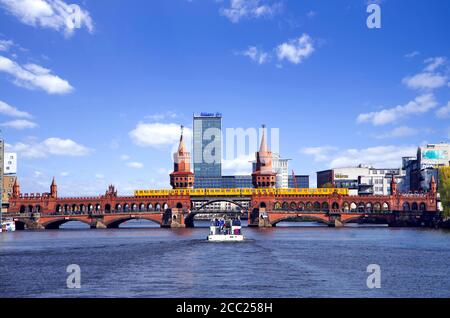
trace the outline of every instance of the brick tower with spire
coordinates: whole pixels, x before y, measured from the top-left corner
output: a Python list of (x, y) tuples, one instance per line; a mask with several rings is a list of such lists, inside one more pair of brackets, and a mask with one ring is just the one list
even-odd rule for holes
[(56, 181), (54, 176), (52, 182), (52, 183), (50, 187), (50, 196), (53, 198), (57, 198), (57, 186)]
[(437, 192), (437, 185), (434, 175), (433, 175), (431, 179), (430, 186), (430, 193), (432, 194), (436, 194)]
[(19, 198), (20, 196), (20, 185), (17, 177), (16, 176), (12, 191), (12, 197), (15, 198)]
[(191, 163), (191, 156), (187, 149), (185, 145), (183, 133), (185, 128), (181, 125), (181, 135), (178, 149), (176, 153), (174, 153), (174, 171), (170, 175), (170, 182), (173, 189), (189, 189), (193, 188), (195, 179), (194, 175), (191, 171), (190, 167)]
[(397, 195), (398, 191), (396, 178), (394, 174), (392, 175), (391, 184), (391, 195)]
[(252, 183), (255, 188), (274, 188), (276, 185), (276, 174), (273, 170), (272, 161), (272, 153), (269, 149), (267, 143), (265, 129), (265, 124), (262, 127), (262, 138), (260, 148), (256, 155), (256, 166), (255, 170), (252, 174)]

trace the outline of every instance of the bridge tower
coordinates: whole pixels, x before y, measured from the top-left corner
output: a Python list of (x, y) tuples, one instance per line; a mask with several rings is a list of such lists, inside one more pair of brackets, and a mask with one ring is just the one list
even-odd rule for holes
[(391, 185), (391, 195), (393, 196), (397, 195), (398, 191), (397, 183), (396, 178), (394, 174), (392, 174)]
[[(181, 125), (181, 135), (178, 149), (176, 153), (174, 153), (174, 170), (170, 175), (170, 180), (172, 188), (176, 190), (181, 190), (192, 189), (194, 185), (195, 177), (190, 168), (191, 164), (191, 156), (186, 147), (183, 134), (184, 127)], [(191, 203), (189, 194), (180, 193), (178, 194), (173, 194), (169, 195), (169, 209), (165, 213), (163, 223), (163, 227), (179, 228), (186, 227), (185, 222), (185, 218), (188, 213), (187, 211), (190, 207)]]
[(432, 194), (436, 194), (437, 192), (437, 184), (434, 176), (432, 176), (430, 184), (430, 193)]
[(176, 153), (174, 153), (174, 171), (170, 175), (170, 179), (171, 185), (173, 189), (189, 189), (193, 188), (194, 184), (194, 175), (191, 171), (190, 167), (191, 159), (190, 153), (188, 152), (184, 142), (183, 133), (184, 126), (181, 126), (181, 135), (178, 149)]
[(12, 197), (14, 198), (18, 198), (20, 195), (20, 185), (17, 177), (16, 176), (15, 181), (13, 187), (12, 193)]
[(272, 153), (267, 144), (265, 126), (264, 124), (262, 127), (262, 136), (260, 148), (256, 155), (256, 166), (254, 171), (252, 174), (252, 181), (254, 188), (261, 189), (267, 189), (268, 191), (261, 193), (252, 195), (252, 207), (249, 213), (249, 226), (258, 227), (271, 227), (271, 225), (268, 213), (273, 206), (275, 199), (275, 195), (268, 190), (275, 188), (276, 184), (276, 174), (273, 170), (272, 159)]
[(54, 176), (52, 182), (52, 183), (50, 187), (50, 194), (51, 198), (57, 198), (57, 186), (56, 181)]
[(255, 170), (252, 174), (252, 180), (254, 188), (274, 188), (276, 185), (276, 173), (273, 172), (272, 158), (272, 153), (269, 149), (267, 144), (265, 130), (265, 124), (262, 127), (262, 138), (260, 148), (256, 155), (256, 166)]

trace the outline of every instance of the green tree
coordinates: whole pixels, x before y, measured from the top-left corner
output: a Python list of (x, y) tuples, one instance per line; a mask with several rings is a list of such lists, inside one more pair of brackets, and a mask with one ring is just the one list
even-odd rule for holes
[(332, 182), (328, 182), (328, 183), (323, 184), (321, 188), (335, 188), (334, 184)]
[(439, 171), (440, 180), (439, 181), (439, 190), (441, 201), (444, 208), (444, 214), (446, 217), (450, 217), (450, 167), (442, 167)]

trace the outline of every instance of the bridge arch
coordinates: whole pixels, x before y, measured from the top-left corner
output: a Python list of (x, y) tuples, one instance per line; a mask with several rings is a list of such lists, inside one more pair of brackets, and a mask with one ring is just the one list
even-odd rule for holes
[(313, 206), (314, 210), (315, 211), (319, 211), (321, 210), (321, 206), (320, 202), (315, 202)]
[(347, 218), (342, 218), (341, 221), (344, 224), (356, 223), (361, 224), (367, 223), (374, 224), (389, 224), (389, 218), (387, 217), (375, 215), (376, 216), (369, 216), (367, 217), (363, 215), (357, 215), (359, 216), (354, 216)]
[(64, 224), (71, 222), (80, 222), (86, 224), (90, 227), (91, 226), (91, 222), (87, 221), (86, 219), (78, 218), (71, 218), (69, 219), (61, 219), (53, 220), (43, 223), (42, 226), (47, 230), (58, 229)]
[(350, 204), (348, 202), (344, 202), (342, 208), (343, 212), (350, 212)]
[[(245, 210), (244, 206), (239, 203), (232, 200), (222, 199), (219, 199), (215, 200), (209, 201), (198, 208), (198, 211), (200, 211), (204, 209), (206, 207), (212, 204), (217, 203), (223, 202), (227, 202), (239, 207), (240, 209)], [(261, 208), (265, 208), (266, 206), (267, 205), (263, 202), (261, 202), (260, 206)]]
[(145, 220), (150, 221), (156, 224), (160, 225), (162, 224), (162, 220), (158, 220), (155, 216), (155, 218), (144, 216), (129, 216), (125, 217), (120, 217), (116, 219), (114, 219), (104, 224), (110, 229), (119, 228), (121, 224), (125, 223), (132, 220)]
[(317, 222), (319, 223), (328, 225), (329, 221), (328, 217), (324, 216), (314, 215), (302, 215), (298, 216), (298, 215), (291, 216), (287, 215), (270, 221), (271, 225), (275, 227), (280, 223), (285, 221), (306, 222)]

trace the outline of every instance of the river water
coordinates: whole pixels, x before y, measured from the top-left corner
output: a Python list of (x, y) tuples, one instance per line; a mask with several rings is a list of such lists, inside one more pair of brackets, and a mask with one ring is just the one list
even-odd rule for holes
[[(203, 228), (171, 230), (157, 228), (149, 223), (131, 222), (115, 230), (92, 230), (74, 225), (67, 225), (61, 230), (36, 232), (26, 231), (0, 234), (0, 297), (252, 297), (450, 297), (450, 231), (405, 228), (365, 227), (328, 228), (313, 225), (286, 223), (272, 229), (255, 229), (243, 228), (248, 240), (242, 243), (209, 243), (205, 241), (208, 232), (207, 223), (199, 223)], [(81, 270), (81, 289), (68, 289), (66, 268), (69, 264), (78, 264)], [(369, 289), (366, 282), (369, 275), (367, 268), (369, 264), (378, 264), (381, 268), (381, 289)]]

